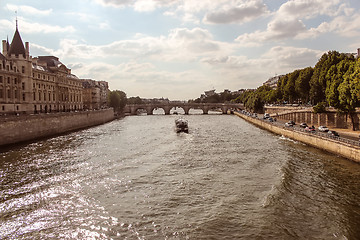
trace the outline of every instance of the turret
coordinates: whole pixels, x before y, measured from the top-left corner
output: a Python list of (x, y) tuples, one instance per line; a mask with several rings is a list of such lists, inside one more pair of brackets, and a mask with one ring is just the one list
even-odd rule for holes
[(2, 40), (2, 46), (3, 52), (2, 52), (5, 57), (7, 54), (7, 41), (6, 40)]
[(25, 46), (26, 58), (28, 58), (30, 54), (29, 53), (29, 42), (25, 42)]

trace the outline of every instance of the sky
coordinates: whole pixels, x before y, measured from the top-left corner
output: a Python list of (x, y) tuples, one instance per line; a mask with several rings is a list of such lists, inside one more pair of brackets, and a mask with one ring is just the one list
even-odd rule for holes
[(218, 92), (260, 87), (267, 80), (272, 77), (310, 66), (314, 66), (323, 53), (333, 50), (354, 54), (360, 46), (360, 0), (354, 0), (70, 0), (53, 1), (25, 0), (0, 0), (0, 38), (12, 40), (17, 20), (19, 32), (24, 42), (30, 42), (30, 55), (34, 57), (48, 55), (57, 56), (77, 77), (82, 78), (107, 81), (111, 90), (123, 90), (128, 97), (157, 98), (168, 98), (172, 100), (183, 100), (196, 99), (205, 91), (214, 89)]

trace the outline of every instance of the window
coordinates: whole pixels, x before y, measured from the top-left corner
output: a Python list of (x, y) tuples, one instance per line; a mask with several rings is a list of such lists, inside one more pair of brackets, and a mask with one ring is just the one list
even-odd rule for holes
[(14, 98), (17, 98), (18, 94), (18, 92), (16, 88), (14, 91)]
[(41, 92), (39, 92), (39, 101), (41, 101)]
[(14, 84), (17, 84), (17, 78), (14, 78)]
[(7, 78), (7, 83), (10, 84), (11, 80), (10, 82), (10, 77)]
[(7, 91), (7, 97), (10, 98), (11, 98), (11, 90), (9, 88)]
[(33, 99), (35, 102), (36, 99), (36, 95), (34, 91), (33, 93)]
[(25, 73), (25, 68), (26, 67), (22, 66), (22, 73)]
[(0, 88), (0, 98), (3, 98), (3, 89)]
[(5, 111), (5, 106), (2, 106), (2, 110)]
[(25, 94), (22, 94), (22, 100), (25, 101)]
[(22, 90), (25, 90), (25, 84), (26, 83), (22, 82)]
[(0, 76), (0, 83), (3, 83), (3, 76)]

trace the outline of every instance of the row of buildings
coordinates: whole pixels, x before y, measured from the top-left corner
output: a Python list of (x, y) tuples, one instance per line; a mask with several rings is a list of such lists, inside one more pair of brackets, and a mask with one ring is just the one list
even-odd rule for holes
[(104, 81), (97, 81), (89, 79), (80, 79), (71, 73), (71, 69), (67, 68), (56, 56), (46, 56), (32, 57), (29, 53), (29, 43), (25, 41), (25, 46), (22, 40), (16, 23), (16, 29), (11, 45), (8, 40), (2, 40), (2, 53), (0, 53), (0, 115), (16, 113), (39, 113), (77, 111), (89, 109), (99, 109), (107, 107), (108, 83)]

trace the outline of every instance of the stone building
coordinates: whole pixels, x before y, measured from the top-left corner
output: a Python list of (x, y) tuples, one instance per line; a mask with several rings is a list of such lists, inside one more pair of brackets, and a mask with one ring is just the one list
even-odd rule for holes
[[(10, 45), (8, 39), (2, 41), (3, 50), (0, 54), (0, 114), (21, 113), (39, 113), (75, 111), (84, 109), (83, 100), (84, 91), (83, 82), (78, 77), (71, 73), (71, 69), (67, 68), (56, 56), (47, 56), (31, 57), (29, 53), (29, 44), (27, 41), (24, 46), (16, 23), (16, 30)], [(104, 93), (100, 92), (102, 94), (98, 100), (99, 102), (96, 109), (105, 107), (105, 104), (103, 98), (107, 98)], [(102, 82), (102, 85), (108, 86), (106, 82)]]
[(108, 91), (108, 83), (104, 81), (97, 81), (89, 79), (82, 79), (83, 91), (83, 103), (84, 109), (88, 109), (93, 110), (102, 109), (107, 107)]

